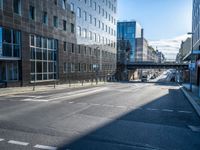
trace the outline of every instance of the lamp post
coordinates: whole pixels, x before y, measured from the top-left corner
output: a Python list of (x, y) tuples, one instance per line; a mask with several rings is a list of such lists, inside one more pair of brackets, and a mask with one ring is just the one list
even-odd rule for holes
[[(191, 64), (193, 63), (193, 37), (194, 33), (193, 32), (189, 32), (188, 35), (191, 35), (192, 42), (191, 45)], [(192, 91), (192, 65), (191, 65), (190, 70), (190, 91)]]

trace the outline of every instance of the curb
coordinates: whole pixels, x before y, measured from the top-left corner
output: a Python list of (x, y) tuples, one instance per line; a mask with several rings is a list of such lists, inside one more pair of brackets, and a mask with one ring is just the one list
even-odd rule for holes
[(192, 105), (196, 111), (199, 117), (200, 117), (200, 107), (193, 99), (181, 85), (180, 87), (181, 89), (184, 94)]

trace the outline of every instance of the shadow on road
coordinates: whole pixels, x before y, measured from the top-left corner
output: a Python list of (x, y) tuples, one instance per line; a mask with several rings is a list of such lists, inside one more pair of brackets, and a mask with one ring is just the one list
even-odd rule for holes
[[(84, 136), (77, 138), (70, 142), (63, 143), (58, 149), (61, 150), (141, 150), (166, 149), (170, 150), (177, 149), (187, 150), (190, 149), (195, 150), (200, 149), (200, 143), (199, 141), (200, 135), (198, 134), (190, 136), (191, 132), (187, 126), (188, 124), (193, 125), (199, 125), (200, 121), (198, 117), (194, 112), (191, 114), (182, 114), (175, 112), (168, 111), (164, 112), (155, 109), (172, 109), (175, 111), (181, 109), (186, 109), (193, 110), (189, 103), (183, 96), (180, 90), (172, 88), (168, 90), (168, 94), (153, 100), (149, 103), (144, 105), (140, 108), (131, 108), (128, 113), (124, 114), (123, 115), (92, 131), (84, 134)], [(166, 85), (166, 82), (157, 82), (154, 84), (162, 85)], [(99, 117), (103, 115), (100, 113)], [(153, 109), (149, 111), (147, 109)]]

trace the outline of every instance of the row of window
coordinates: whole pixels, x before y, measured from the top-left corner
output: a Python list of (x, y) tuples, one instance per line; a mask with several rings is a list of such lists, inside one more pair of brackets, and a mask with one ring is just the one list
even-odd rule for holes
[[(75, 44), (71, 43), (64, 42), (63, 44), (64, 50), (65, 51), (67, 51), (67, 48), (69, 48), (69, 52), (71, 53), (75, 53), (76, 51), (76, 49), (78, 54), (82, 54), (91, 56), (93, 55), (97, 57), (100, 56), (100, 50), (96, 49), (93, 49), (90, 47), (87, 48), (86, 46), (81, 47), (80, 45), (77, 45), (77, 50), (76, 48), (75, 50)], [(115, 54), (111, 53), (107, 51), (102, 51), (102, 56), (105, 57), (109, 57), (110, 59), (115, 58)]]
[[(98, 70), (97, 68), (99, 68), (97, 64), (93, 64), (79, 63), (67, 63), (65, 62), (63, 66), (64, 73), (68, 73), (83, 72), (94, 72)], [(103, 64), (102, 67), (105, 70), (103, 71), (108, 70), (113, 70), (115, 67), (115, 65), (107, 64)]]
[[(95, 10), (97, 10), (97, 3), (93, 0), (78, 0), (80, 1), (84, 1), (85, 4), (89, 4), (87, 5), (91, 7)], [(116, 12), (116, 8), (111, 2), (111, 1), (106, 0), (102, 0), (103, 4), (104, 2), (107, 7), (108, 5), (109, 10), (110, 8), (115, 14)], [(98, 10), (101, 10), (100, 9), (100, 5), (98, 5)], [(101, 13), (99, 11), (97, 12)], [(116, 0), (115, 1), (116, 3)]]
[(82, 37), (86, 39), (92, 40), (99, 43), (108, 45), (108, 46), (116, 48), (114, 47), (116, 47), (116, 43), (114, 41), (107, 38), (103, 36), (100, 36), (100, 34), (93, 33), (92, 31), (86, 31), (88, 30), (84, 28), (83, 31), (79, 25), (77, 28), (77, 36)]
[[(21, 0), (13, 0), (13, 10), (15, 14), (21, 15), (21, 9), (22, 9), (21, 7), (22, 3), (21, 5)], [(36, 18), (36, 11), (35, 7), (30, 5), (29, 8), (29, 17), (31, 20), (35, 20)], [(42, 14), (41, 22), (46, 25), (48, 25), (48, 13), (45, 11), (43, 11)], [(57, 16), (53, 16), (52, 26), (55, 26), (53, 27), (58, 28), (59, 26), (59, 20)], [(67, 21), (65, 20), (61, 20), (63, 21), (63, 25), (62, 30), (67, 31)], [(70, 32), (73, 33), (74, 33), (74, 24), (71, 23), (70, 26)], [(4, 1), (0, 0), (0, 8), (3, 8), (3, 2)], [(63, 7), (67, 8), (66, 7), (65, 0), (61, 0), (63, 1)]]
[[(82, 18), (82, 16), (84, 20), (86, 21), (90, 20), (89, 21), (92, 25), (92, 15), (86, 12), (87, 11), (82, 11), (80, 7), (77, 7), (77, 9), (76, 13), (78, 18)], [(99, 14), (101, 14), (101, 10), (102, 12), (102, 16), (106, 18), (107, 20), (108, 18), (108, 22), (109, 21), (115, 25), (116, 25), (116, 19), (112, 16), (110, 15), (112, 14), (110, 14), (102, 8), (102, 10), (99, 8)], [(71, 3), (70, 7), (71, 5), (71, 11), (75, 11), (74, 8), (74, 3)]]

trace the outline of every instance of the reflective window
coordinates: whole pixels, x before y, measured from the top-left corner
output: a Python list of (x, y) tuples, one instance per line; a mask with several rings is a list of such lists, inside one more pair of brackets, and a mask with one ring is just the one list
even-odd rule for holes
[(3, 0), (0, 0), (0, 9), (3, 9)]
[[(30, 58), (31, 64), (31, 77), (32, 81), (49, 80), (53, 80), (57, 78), (57, 55), (58, 45), (58, 41), (54, 39), (45, 38), (40, 36), (32, 35), (30, 35), (30, 38), (32, 42), (30, 42), (31, 60)], [(37, 41), (35, 45), (33, 41)]]
[(47, 12), (43, 12), (43, 23), (47, 25), (48, 23), (48, 19)]
[(21, 0), (13, 0), (13, 5), (14, 13), (21, 15)]
[(59, 17), (55, 16), (53, 18), (53, 26), (56, 28), (58, 28), (58, 18)]

